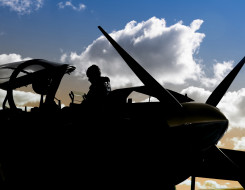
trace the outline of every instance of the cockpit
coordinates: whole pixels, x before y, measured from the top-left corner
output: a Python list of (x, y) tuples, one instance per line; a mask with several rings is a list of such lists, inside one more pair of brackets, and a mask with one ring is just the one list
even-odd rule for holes
[(14, 110), (18, 109), (15, 103), (13, 96), (13, 92), (15, 89), (30, 85), (31, 85), (33, 91), (40, 95), (40, 102), (39, 107), (49, 107), (53, 104), (55, 99), (55, 95), (62, 79), (65, 74), (69, 74), (75, 70), (75, 67), (71, 65), (52, 62), (41, 59), (32, 59), (30, 60), (24, 61), (5, 64), (0, 66), (0, 89), (4, 90), (6, 91), (6, 95), (2, 104), (3, 110), (8, 109)]

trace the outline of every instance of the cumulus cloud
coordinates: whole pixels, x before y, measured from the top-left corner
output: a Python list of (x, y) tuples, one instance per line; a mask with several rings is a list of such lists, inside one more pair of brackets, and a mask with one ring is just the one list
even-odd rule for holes
[(32, 59), (28, 57), (26, 58), (22, 58), (22, 56), (18, 54), (13, 53), (11, 54), (1, 54), (0, 57), (0, 65), (8, 63), (21, 61), (26, 60)]
[(239, 137), (234, 137), (230, 140), (232, 140), (234, 144), (234, 149), (236, 150), (240, 150), (244, 151), (245, 149), (245, 137), (237, 138)]
[[(113, 32), (109, 34), (137, 61), (151, 74), (161, 83), (184, 84), (187, 79), (191, 79), (195, 80), (202, 73), (200, 64), (196, 63), (194, 56), (199, 51), (200, 44), (205, 36), (203, 33), (196, 32), (204, 22), (198, 19), (193, 21), (189, 26), (184, 25), (181, 21), (171, 26), (166, 26), (166, 20), (153, 17), (148, 20), (140, 22), (132, 21), (127, 24), (124, 29)], [(74, 64), (82, 71), (92, 64), (97, 64), (102, 68), (102, 72), (110, 76), (112, 82), (112, 86), (119, 87), (129, 85), (137, 85), (141, 84), (139, 80), (135, 78), (134, 74), (130, 70), (119, 55), (104, 36), (101, 36), (86, 48), (86, 50), (81, 53), (73, 52), (62, 56), (62, 61), (67, 61)]]
[(40, 95), (30, 92), (16, 91), (14, 91), (13, 94), (15, 102), (16, 105), (23, 106), (28, 103), (35, 103), (40, 101)]
[(216, 62), (213, 66), (213, 70), (214, 76), (211, 78), (206, 77), (206, 75), (205, 74), (200, 76), (200, 82), (206, 87), (213, 87), (218, 85), (224, 78), (228, 73), (228, 72), (232, 70), (233, 66), (233, 61), (225, 61), (222, 63)]
[(58, 7), (61, 9), (63, 9), (67, 7), (69, 7), (76, 11), (80, 11), (85, 9), (86, 7), (87, 6), (82, 3), (80, 3), (76, 6), (73, 4), (71, 0), (70, 1), (60, 2), (58, 3)]
[(244, 88), (240, 89), (241, 90), (231, 92), (227, 92), (224, 97), (221, 101), (218, 106), (225, 114), (226, 116), (229, 120), (230, 126), (236, 128), (241, 128), (245, 129), (245, 90)]
[(43, 0), (0, 0), (0, 6), (9, 7), (11, 10), (16, 12), (21, 15), (28, 14), (39, 9), (43, 6)]
[(210, 91), (206, 90), (203, 88), (191, 86), (187, 88), (182, 90), (181, 93), (182, 94), (187, 94), (187, 96), (193, 99), (194, 100), (196, 101), (194, 102), (199, 102), (204, 103), (210, 95), (211, 93)]
[(228, 186), (226, 185), (222, 185), (216, 182), (217, 181), (210, 180), (208, 180), (203, 183), (205, 184), (201, 184), (200, 182), (198, 182), (196, 184), (199, 190), (200, 189), (215, 189), (228, 188)]

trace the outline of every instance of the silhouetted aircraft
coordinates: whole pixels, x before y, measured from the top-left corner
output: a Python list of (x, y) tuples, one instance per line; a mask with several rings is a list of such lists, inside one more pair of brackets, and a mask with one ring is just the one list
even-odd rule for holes
[[(37, 184), (49, 184), (61, 186), (88, 187), (93, 188), (104, 187), (108, 189), (129, 188), (140, 188), (157, 189), (161, 188), (172, 189), (178, 184), (189, 177), (203, 177), (238, 181), (245, 188), (244, 163), (245, 155), (244, 151), (239, 151), (217, 148), (217, 143), (222, 138), (228, 127), (228, 119), (216, 107), (245, 62), (245, 57), (241, 60), (212, 93), (205, 103), (196, 103), (186, 96), (164, 88), (138, 63), (100, 27), (101, 31), (145, 86), (118, 89), (111, 91), (104, 103), (85, 105), (72, 103), (68, 106), (61, 109), (55, 102), (55, 95), (63, 75), (71, 72), (76, 68), (66, 64), (59, 64), (37, 59), (22, 62), (3, 65), (0, 69), (13, 69), (10, 79), (0, 84), (0, 88), (6, 90), (7, 94), (3, 104), (3, 108), (0, 112), (1, 126), (1, 162), (2, 184), (7, 187), (17, 183), (26, 186), (31, 181)], [(13, 89), (32, 84), (33, 90), (41, 95), (39, 107), (34, 108), (29, 112), (20, 110), (16, 107), (13, 97)], [(135, 91), (157, 98), (160, 102), (146, 102), (132, 103), (127, 97)], [(5, 105), (8, 101), (9, 108)]]

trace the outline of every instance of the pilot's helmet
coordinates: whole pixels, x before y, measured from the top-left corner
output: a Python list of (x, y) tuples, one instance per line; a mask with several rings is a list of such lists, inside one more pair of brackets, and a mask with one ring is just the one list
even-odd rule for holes
[(93, 65), (91, 66), (87, 69), (86, 74), (88, 78), (100, 77), (101, 76), (101, 72), (99, 67), (97, 65)]

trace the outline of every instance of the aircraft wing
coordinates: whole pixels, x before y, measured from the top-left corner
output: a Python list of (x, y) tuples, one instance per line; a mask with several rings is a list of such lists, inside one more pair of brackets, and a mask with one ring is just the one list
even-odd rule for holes
[(210, 178), (227, 180), (231, 180), (238, 181), (244, 188), (245, 186), (245, 177), (244, 173), (245, 169), (245, 152), (241, 151), (226, 149), (222, 149), (215, 146), (213, 146), (213, 147), (206, 151), (204, 155), (203, 160), (195, 165), (192, 176), (199, 177)]

